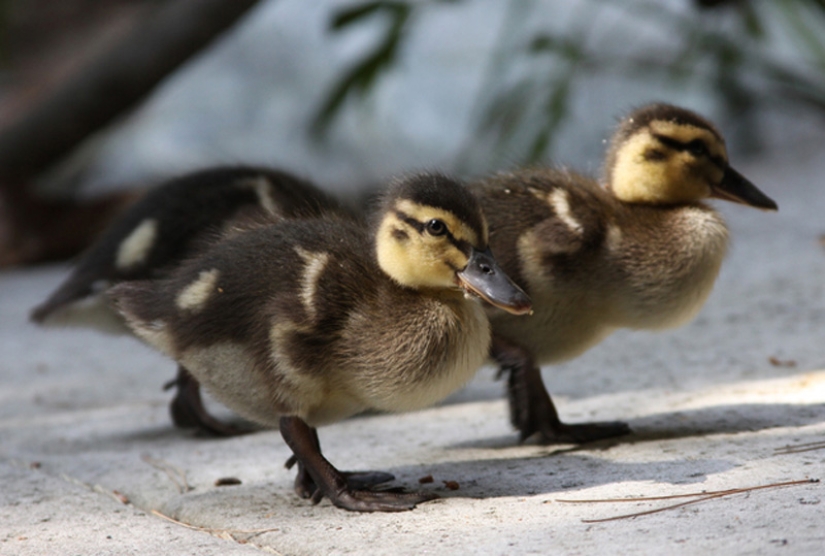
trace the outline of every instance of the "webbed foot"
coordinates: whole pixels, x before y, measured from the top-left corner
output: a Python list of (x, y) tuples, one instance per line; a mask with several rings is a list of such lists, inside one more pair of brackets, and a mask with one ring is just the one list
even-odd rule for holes
[[(358, 472), (340, 471), (341, 474), (346, 480), (348, 487), (355, 490), (369, 490), (379, 485), (393, 481), (396, 477), (389, 473), (378, 471), (368, 471)], [(295, 480), (294, 487), (296, 494), (302, 498), (307, 499), (313, 499), (318, 495), (319, 491), (318, 487), (304, 465), (299, 461), (294, 454), (285, 463), (285, 468), (290, 469), (297, 464), (298, 471)], [(401, 492), (404, 489), (397, 488), (385, 489), (389, 491)], [(312, 429), (317, 446), (317, 433), (313, 427)]]
[(384, 483), (394, 478), (390, 473), (374, 472), (347, 473), (338, 471), (321, 453), (316, 431), (298, 417), (282, 417), (280, 421), (280, 430), (283, 437), (295, 454), (286, 463), (288, 468), (298, 463), (298, 475), (295, 482), (296, 493), (303, 498), (309, 499), (316, 504), (326, 497), (337, 507), (353, 511), (384, 511), (389, 512), (410, 510), (420, 503), (438, 498), (438, 494), (423, 492), (405, 492), (401, 489), (370, 490), (370, 487)]
[(626, 423), (617, 421), (574, 424), (567, 424), (562, 422), (551, 398), (544, 385), (539, 367), (535, 363), (531, 354), (526, 349), (495, 336), (490, 354), (500, 365), (500, 375), (507, 373), (507, 388), (512, 425), (519, 431), (521, 441), (523, 441), (537, 434), (543, 443), (586, 443), (631, 434), (631, 429)]

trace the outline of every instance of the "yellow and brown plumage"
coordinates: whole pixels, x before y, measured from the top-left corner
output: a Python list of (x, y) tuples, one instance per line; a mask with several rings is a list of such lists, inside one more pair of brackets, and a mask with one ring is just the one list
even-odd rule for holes
[(234, 234), (215, 243), (162, 279), (124, 282), (109, 292), (136, 335), (176, 360), (221, 401), (245, 417), (265, 425), (278, 425), (300, 466), (296, 490), (305, 497), (327, 496), (339, 507), (367, 511), (408, 509), (431, 495), (382, 493), (356, 489), (321, 454), (313, 428), (366, 410), (403, 411), (431, 405), (464, 384), (485, 361), (490, 343), (489, 325), (482, 306), (467, 291), (518, 315), (529, 311), (529, 300), (497, 267), (487, 247), (486, 223), (476, 200), (460, 184), (438, 175), (419, 175), (393, 184), (371, 228), (357, 219), (328, 214), (318, 218), (288, 220)]
[(569, 425), (561, 422), (541, 380), (538, 364), (565, 361), (582, 353), (619, 328), (658, 329), (677, 326), (691, 319), (707, 299), (726, 253), (729, 232), (721, 216), (703, 201), (718, 198), (775, 211), (776, 204), (729, 166), (724, 139), (714, 125), (692, 112), (666, 104), (651, 104), (634, 111), (620, 122), (607, 154), (604, 183), (570, 171), (548, 168), (525, 169), (495, 175), (473, 185), (489, 222), (490, 244), (504, 270), (532, 297), (534, 315), (516, 320), (501, 312), (489, 312), (494, 333), (493, 355), (509, 374), (508, 380), (512, 421), (524, 438), (538, 433), (547, 441), (588, 441), (627, 433), (630, 429), (622, 422)]

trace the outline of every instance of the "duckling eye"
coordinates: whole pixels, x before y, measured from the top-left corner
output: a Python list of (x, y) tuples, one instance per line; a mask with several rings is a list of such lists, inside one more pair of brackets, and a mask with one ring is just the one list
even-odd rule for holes
[(433, 219), (426, 223), (426, 229), (429, 234), (433, 236), (439, 236), (444, 234), (447, 232), (447, 228), (444, 222), (438, 219)]
[(709, 153), (706, 144), (701, 140), (697, 139), (688, 143), (687, 150), (693, 155), (697, 157), (705, 156)]

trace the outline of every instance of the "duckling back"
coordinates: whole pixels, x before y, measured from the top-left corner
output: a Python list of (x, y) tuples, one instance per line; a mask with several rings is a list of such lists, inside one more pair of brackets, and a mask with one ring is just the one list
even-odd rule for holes
[[(96, 324), (102, 321), (104, 331), (116, 330), (119, 320), (106, 317), (111, 314), (104, 305), (94, 313), (88, 310), (98, 305), (95, 295), (111, 284), (126, 280), (139, 280), (162, 274), (198, 249), (200, 245), (220, 234), (227, 223), (242, 217), (262, 219), (271, 219), (316, 216), (325, 210), (340, 210), (338, 203), (311, 184), (282, 172), (249, 167), (221, 167), (192, 173), (172, 180), (151, 190), (112, 224), (82, 257), (69, 276), (46, 300), (32, 311), (31, 320), (43, 324)], [(75, 311), (76, 303), (90, 297), (94, 299)]]

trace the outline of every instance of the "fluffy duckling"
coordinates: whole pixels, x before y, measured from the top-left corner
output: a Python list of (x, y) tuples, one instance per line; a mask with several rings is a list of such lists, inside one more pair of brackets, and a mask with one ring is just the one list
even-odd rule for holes
[[(283, 172), (250, 167), (219, 167), (184, 175), (153, 188), (116, 220), (86, 252), (63, 283), (40, 305), (31, 312), (31, 319), (41, 325), (86, 324), (112, 332), (129, 332), (119, 316), (112, 311), (99, 294), (115, 283), (162, 276), (211, 240), (220, 236), (222, 230), (242, 219), (248, 222), (319, 216), (323, 213), (343, 210), (335, 200), (311, 184)], [(180, 365), (177, 378), (166, 386), (178, 388), (170, 407), (173, 420), (179, 427), (193, 427), (211, 434), (225, 436), (246, 432), (215, 419), (205, 410), (197, 381)]]
[(176, 268), (167, 279), (123, 282), (109, 292), (135, 334), (179, 362), (218, 399), (244, 417), (267, 426), (277, 426), (300, 467), (295, 487), (299, 495), (317, 501), (326, 496), (338, 507), (361, 511), (400, 511), (432, 498), (433, 494), (372, 491), (361, 484), (385, 481), (387, 473), (360, 481), (337, 470), (321, 453), (315, 428), (367, 410), (404, 411), (432, 405), (463, 385), (485, 361), (490, 343), (489, 321), (475, 295), (516, 315), (530, 311), (529, 299), (497, 266), (489, 250), (486, 222), (476, 199), (461, 185), (440, 175), (420, 175), (394, 183), (386, 195), (372, 230), (359, 220), (334, 216), (286, 221), (228, 236)]
[(585, 176), (558, 169), (529, 169), (496, 175), (473, 186), (489, 222), (490, 244), (504, 270), (532, 297), (534, 315), (519, 320), (501, 312), (490, 312), (494, 336), (492, 354), (508, 377), (511, 420), (524, 439), (538, 432), (545, 440), (583, 442), (625, 434), (630, 430), (623, 422), (563, 424), (543, 384), (538, 364), (560, 362), (579, 355), (618, 328), (659, 329), (682, 325), (694, 317), (709, 295), (726, 252), (729, 232), (721, 216), (703, 201), (714, 197), (766, 210), (777, 210), (776, 204), (730, 166), (723, 136), (712, 123), (690, 111), (665, 104), (651, 104), (634, 111), (618, 125), (607, 155), (604, 186)]

